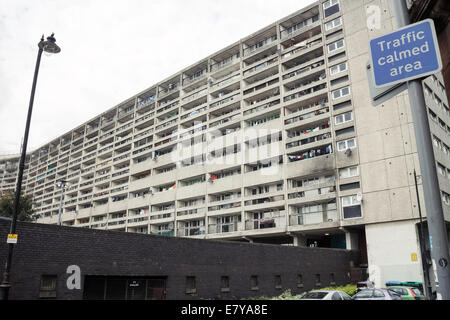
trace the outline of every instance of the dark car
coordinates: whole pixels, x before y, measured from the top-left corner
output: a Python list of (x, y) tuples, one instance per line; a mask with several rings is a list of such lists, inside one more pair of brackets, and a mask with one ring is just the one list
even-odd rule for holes
[(352, 297), (352, 300), (402, 300), (401, 296), (396, 292), (392, 290), (384, 288), (377, 288), (373, 289), (371, 288), (369, 289), (363, 289), (357, 293), (357, 294)]

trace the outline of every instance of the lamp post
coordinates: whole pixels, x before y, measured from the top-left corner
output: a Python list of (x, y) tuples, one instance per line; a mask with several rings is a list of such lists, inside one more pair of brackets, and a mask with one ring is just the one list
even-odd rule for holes
[(57, 187), (61, 188), (61, 192), (60, 205), (58, 215), (57, 225), (60, 226), (61, 224), (61, 217), (63, 204), (65, 188), (67, 181), (63, 179), (59, 180), (56, 185), (58, 186)]
[[(52, 32), (52, 35), (45, 40), (43, 35), (38, 45), (38, 52), (33, 81), (30, 99), (26, 124), (19, 167), (15, 197), (13, 207), (13, 216), (10, 227), (10, 234), (15, 234), (16, 230), (16, 223), (19, 209), (19, 205), (22, 186), (22, 182), (27, 146), (30, 124), (33, 106), (35, 92), (41, 57), (44, 51), (51, 54), (59, 53), (61, 50), (58, 45), (55, 44), (56, 40)], [(2, 282), (0, 285), (0, 300), (8, 300), (9, 290), (11, 286), (10, 281), (10, 275), (14, 244), (10, 243), (8, 245), (8, 253), (5, 265), (5, 270), (3, 274)]]

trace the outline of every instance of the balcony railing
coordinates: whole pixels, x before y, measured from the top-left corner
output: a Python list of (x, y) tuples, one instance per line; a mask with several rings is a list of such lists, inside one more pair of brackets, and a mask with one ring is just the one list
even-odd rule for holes
[(144, 107), (151, 103), (155, 100), (155, 95), (153, 95), (149, 97), (141, 100), (138, 102), (137, 109), (143, 108)]
[(221, 81), (213, 85), (211, 85), (210, 89), (213, 90), (221, 87), (233, 82), (234, 81), (240, 78), (240, 75), (238, 74), (231, 77)]
[(224, 68), (240, 60), (239, 57), (240, 57), (239, 53), (237, 53), (223, 60), (212, 65), (211, 66), (211, 72), (215, 72), (216, 71)]
[(243, 76), (245, 76), (249, 75), (249, 74), (264, 68), (270, 65), (272, 65), (278, 62), (278, 57), (271, 59), (254, 67), (245, 71), (244, 70)]
[(253, 45), (249, 46), (250, 47), (245, 48), (243, 53), (244, 57), (248, 56), (266, 47), (270, 44), (277, 41), (277, 37), (278, 36), (274, 35), (258, 42)]
[(325, 107), (314, 111), (290, 118), (285, 120), (285, 125), (287, 125), (300, 121), (316, 117), (329, 112), (329, 107)]
[(299, 33), (303, 30), (315, 23), (315, 22), (319, 20), (319, 15), (316, 15), (311, 18), (307, 19), (306, 19), (282, 31), (281, 32), (281, 38), (284, 38), (290, 36), (295, 33)]
[(183, 86), (185, 86), (194, 82), (195, 82), (200, 79), (205, 77), (207, 73), (207, 69), (205, 69), (198, 72), (191, 76), (187, 77), (184, 79), (183, 80)]
[(217, 224), (212, 224), (208, 226), (208, 233), (211, 234), (216, 234), (229, 233), (233, 232), (242, 231), (242, 223), (240, 222), (233, 222), (229, 223)]
[(290, 73), (283, 76), (283, 80), (285, 80), (307, 72), (314, 69), (324, 65), (324, 61), (322, 60), (320, 61), (307, 66), (295, 71), (291, 72)]
[(316, 92), (326, 88), (326, 83), (322, 83), (324, 84), (321, 84), (305, 90), (301, 90), (300, 92), (284, 97), (284, 102), (285, 102), (302, 97)]
[(206, 232), (206, 227), (204, 226), (199, 226), (197, 227), (192, 227), (182, 228), (178, 229), (177, 235), (183, 237), (200, 235), (204, 235)]
[(285, 227), (286, 225), (286, 218), (284, 214), (282, 215), (269, 217), (258, 219), (254, 219), (246, 220), (245, 225), (246, 230), (254, 230), (259, 229), (276, 228)]
[(308, 43), (303, 43), (301, 42), (292, 46), (295, 47), (290, 51), (282, 55), (281, 59), (284, 59), (299, 52), (306, 50), (313, 46), (322, 42), (322, 39), (321, 38), (317, 39)]
[(157, 231), (151, 232), (152, 235), (165, 236), (174, 236), (174, 230), (165, 230), (163, 231)]
[(219, 101), (215, 102), (210, 105), (210, 109), (215, 108), (219, 106), (227, 103), (234, 100), (238, 100), (238, 97), (240, 97), (240, 93), (237, 94), (232, 96)]
[(336, 209), (326, 210), (322, 211), (322, 210), (314, 212), (307, 213), (301, 214), (291, 214), (290, 217), (290, 222), (289, 222), (291, 226), (300, 225), (304, 225), (317, 224), (327, 222), (331, 222), (338, 221), (338, 213)]
[(205, 95), (207, 93), (207, 89), (206, 88), (189, 96), (182, 99), (182, 103), (187, 103), (192, 101), (201, 96)]

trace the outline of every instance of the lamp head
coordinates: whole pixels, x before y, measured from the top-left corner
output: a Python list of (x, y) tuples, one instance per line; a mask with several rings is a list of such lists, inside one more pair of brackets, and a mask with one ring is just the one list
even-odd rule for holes
[(51, 36), (47, 37), (47, 40), (44, 40), (44, 36), (42, 36), (41, 40), (38, 45), (40, 47), (39, 48), (48, 53), (53, 54), (59, 53), (61, 51), (60, 47), (56, 44), (56, 40), (54, 37), (54, 33), (52, 33)]

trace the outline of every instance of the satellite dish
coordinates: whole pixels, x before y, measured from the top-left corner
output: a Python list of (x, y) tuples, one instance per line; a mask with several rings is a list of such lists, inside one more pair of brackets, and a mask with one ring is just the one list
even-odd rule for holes
[(345, 151), (345, 155), (349, 157), (350, 155), (351, 157), (352, 152), (350, 148), (349, 148)]

